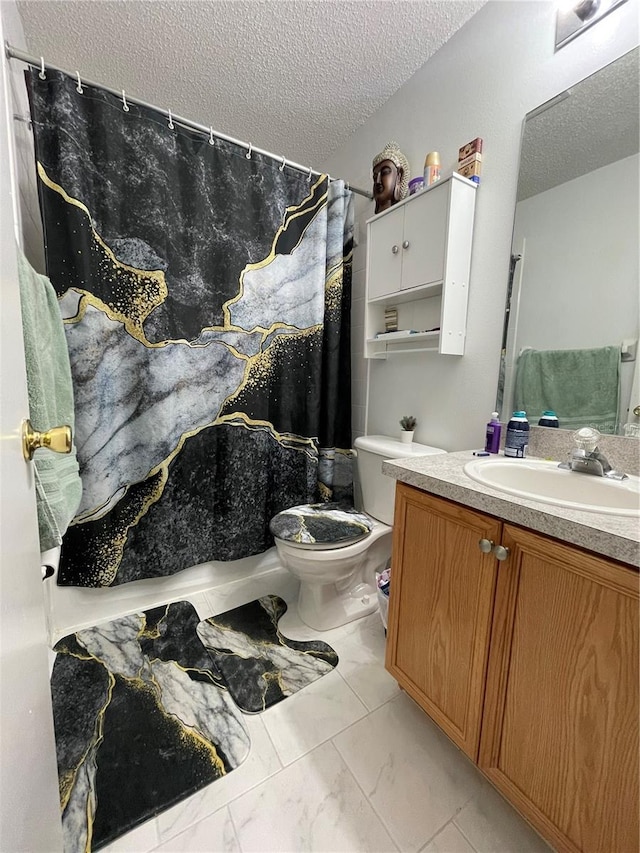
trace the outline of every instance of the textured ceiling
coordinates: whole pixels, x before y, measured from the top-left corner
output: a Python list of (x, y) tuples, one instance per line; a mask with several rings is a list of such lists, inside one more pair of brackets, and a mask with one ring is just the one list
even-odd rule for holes
[(552, 104), (549, 108), (527, 120), (523, 140), (518, 188), (518, 200), (522, 200), (619, 160), (638, 153), (640, 137), (640, 91), (639, 52), (637, 48), (571, 88), (565, 99)]
[(297, 162), (317, 168), (485, 3), (481, 2), (406, 0), (230, 0), (167, 2), (163, 0), (21, 0), (18, 4), (29, 52), (57, 65), (156, 105)]

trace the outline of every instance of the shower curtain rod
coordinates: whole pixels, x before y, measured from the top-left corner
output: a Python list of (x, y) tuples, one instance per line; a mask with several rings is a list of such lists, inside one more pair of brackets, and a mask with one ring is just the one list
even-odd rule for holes
[[(319, 176), (324, 173), (313, 170), (285, 158), (254, 146), (250, 143), (244, 142), (182, 117), (145, 101), (126, 95), (126, 103), (151, 109), (165, 116), (169, 121), (220, 139), (248, 150), (249, 153), (254, 152), (277, 161), (299, 172), (313, 176)], [(79, 72), (74, 73), (51, 64), (47, 63), (41, 58), (31, 56), (5, 42), (5, 53), (9, 59), (16, 59), (42, 71), (47, 69), (60, 72), (70, 77), (78, 76), (78, 84), (83, 83), (91, 87), (103, 90), (121, 99), (125, 93), (95, 82), (85, 78), (80, 78)], [(355, 187), (345, 182), (348, 189), (369, 199), (374, 198), (371, 192)], [(334, 180), (330, 175), (329, 180)]]

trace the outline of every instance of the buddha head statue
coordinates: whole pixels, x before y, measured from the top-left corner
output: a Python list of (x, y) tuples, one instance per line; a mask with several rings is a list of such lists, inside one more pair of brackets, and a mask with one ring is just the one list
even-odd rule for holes
[(408, 161), (395, 142), (390, 141), (379, 154), (374, 157), (372, 165), (373, 171), (373, 193), (375, 204), (375, 213), (385, 210), (406, 197), (408, 190), (408, 184), (410, 176), (410, 169)]

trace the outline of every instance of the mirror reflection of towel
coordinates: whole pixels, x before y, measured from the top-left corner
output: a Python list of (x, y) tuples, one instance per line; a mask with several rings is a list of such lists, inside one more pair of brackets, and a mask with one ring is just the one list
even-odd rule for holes
[(527, 411), (530, 423), (535, 424), (544, 410), (554, 410), (558, 416), (560, 427), (566, 429), (575, 429), (586, 425), (594, 427), (604, 433), (615, 433), (617, 427), (619, 396), (620, 348), (615, 345), (592, 349), (550, 350), (545, 351), (526, 349), (520, 355), (516, 369), (514, 393), (514, 409)]
[[(33, 428), (41, 432), (60, 425), (74, 426), (74, 408), (71, 374), (66, 338), (55, 291), (48, 278), (35, 272), (22, 253), (18, 250), (18, 267), (30, 418)], [(47, 550), (59, 544), (80, 503), (82, 488), (74, 445), (70, 454), (60, 454), (39, 448), (34, 455), (36, 494), (41, 551)]]

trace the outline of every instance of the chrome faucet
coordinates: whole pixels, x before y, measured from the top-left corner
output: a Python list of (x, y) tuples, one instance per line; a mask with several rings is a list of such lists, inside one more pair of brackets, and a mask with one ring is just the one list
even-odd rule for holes
[(559, 468), (567, 469), (575, 472), (588, 474), (616, 480), (622, 480), (628, 478), (625, 473), (614, 470), (603, 453), (599, 450), (598, 445), (601, 435), (597, 429), (586, 427), (576, 431), (573, 435), (576, 446), (570, 453), (568, 461), (559, 464)]

